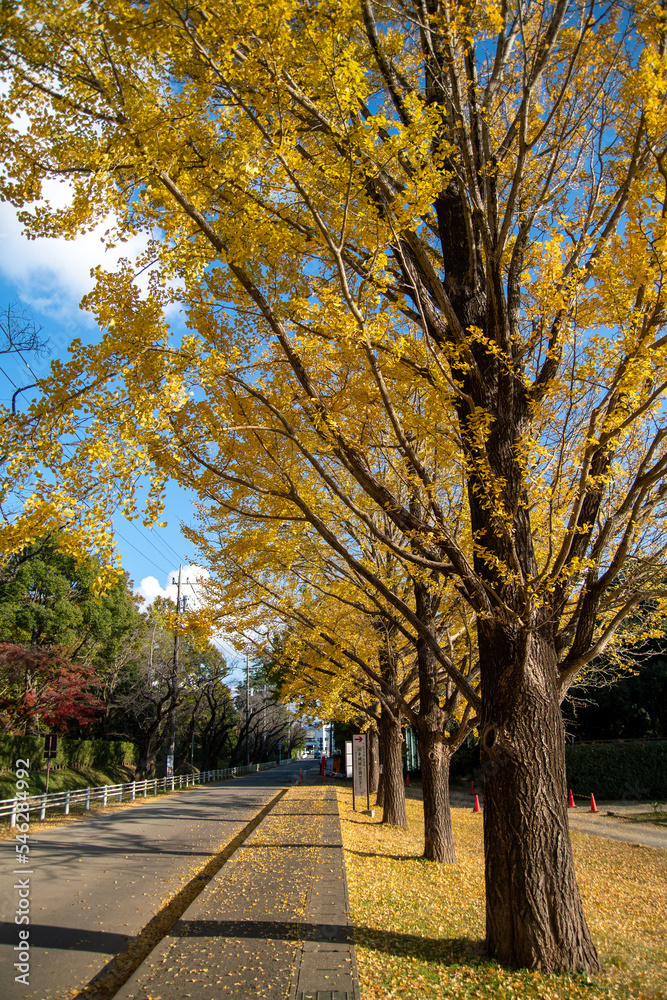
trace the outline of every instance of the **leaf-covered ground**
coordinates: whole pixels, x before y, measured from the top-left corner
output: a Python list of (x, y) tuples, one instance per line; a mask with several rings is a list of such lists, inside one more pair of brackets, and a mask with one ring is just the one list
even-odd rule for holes
[(664, 1000), (667, 994), (667, 852), (573, 832), (572, 837), (577, 874), (591, 931), (606, 971), (598, 977), (554, 975), (505, 968), (483, 956), (484, 900), (482, 817), (465, 808), (453, 808), (453, 823), (458, 859), (456, 866), (432, 864), (421, 859), (423, 828), (421, 801), (407, 799), (409, 830), (382, 827), (378, 810), (374, 819), (351, 811), (351, 791), (338, 790), (352, 914), (354, 922), (362, 1000), (482, 1000), (561, 1000), (619, 1000)]

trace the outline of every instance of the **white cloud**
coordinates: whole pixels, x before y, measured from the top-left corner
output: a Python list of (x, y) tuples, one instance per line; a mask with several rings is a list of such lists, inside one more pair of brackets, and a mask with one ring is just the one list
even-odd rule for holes
[[(178, 569), (170, 572), (163, 587), (155, 576), (149, 576), (142, 579), (138, 587), (134, 587), (134, 592), (142, 597), (145, 602), (142, 606), (145, 610), (158, 597), (169, 598), (176, 604), (177, 594), (177, 583)], [(199, 605), (197, 581), (209, 579), (210, 575), (209, 571), (195, 564), (191, 564), (182, 568), (182, 583), (181, 592), (187, 599), (187, 608), (196, 609)], [(234, 673), (243, 659), (241, 654), (234, 648), (228, 636), (223, 633), (211, 636), (211, 641), (226, 659), (230, 672)]]
[[(174, 569), (169, 574), (163, 587), (155, 576), (150, 576), (143, 578), (138, 587), (134, 588), (135, 592), (143, 598), (145, 602), (144, 607), (150, 606), (157, 597), (168, 598), (176, 603), (178, 589), (177, 585), (178, 569)], [(196, 609), (199, 605), (198, 581), (208, 579), (210, 575), (208, 570), (195, 564), (190, 564), (181, 568), (181, 595), (186, 598), (187, 608)]]
[[(79, 310), (79, 303), (83, 295), (92, 289), (91, 269), (99, 265), (108, 270), (113, 269), (121, 257), (133, 258), (145, 248), (147, 241), (145, 236), (138, 236), (107, 250), (102, 239), (113, 222), (112, 218), (98, 224), (95, 229), (72, 240), (43, 238), (27, 240), (13, 206), (4, 202), (0, 206), (0, 275), (15, 286), (21, 299), (33, 309), (51, 317), (66, 326), (79, 325), (83, 322), (93, 323), (92, 318)], [(70, 196), (68, 184), (52, 181), (45, 184), (45, 194), (54, 207), (66, 205)]]
[(143, 598), (146, 606), (150, 606), (157, 597), (166, 597), (166, 591), (160, 585), (158, 580), (153, 575), (142, 579), (139, 586), (134, 588), (134, 593)]

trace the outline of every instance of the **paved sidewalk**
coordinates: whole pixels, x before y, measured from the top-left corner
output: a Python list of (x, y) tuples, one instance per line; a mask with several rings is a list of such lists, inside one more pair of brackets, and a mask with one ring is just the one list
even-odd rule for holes
[(124, 987), (116, 995), (116, 1000), (218, 1000), (257, 997), (266, 1000), (321, 1000), (358, 1000), (359, 995), (349, 913), (341, 835), (335, 787), (310, 783), (290, 789), (200, 894)]

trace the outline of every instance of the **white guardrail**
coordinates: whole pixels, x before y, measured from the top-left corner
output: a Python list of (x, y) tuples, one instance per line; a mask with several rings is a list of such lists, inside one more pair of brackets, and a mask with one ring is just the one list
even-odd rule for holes
[(20, 797), (0, 801), (0, 818), (10, 816), (10, 828), (16, 826), (17, 813), (39, 812), (39, 819), (43, 821), (47, 809), (64, 808), (64, 815), (69, 815), (72, 806), (84, 804), (87, 811), (92, 801), (101, 801), (103, 806), (134, 800), (138, 797), (146, 798), (150, 794), (179, 790), (195, 785), (264, 770), (278, 766), (275, 761), (260, 764), (213, 770), (192, 774), (180, 775), (158, 779), (147, 779), (119, 784), (80, 788), (53, 793)]

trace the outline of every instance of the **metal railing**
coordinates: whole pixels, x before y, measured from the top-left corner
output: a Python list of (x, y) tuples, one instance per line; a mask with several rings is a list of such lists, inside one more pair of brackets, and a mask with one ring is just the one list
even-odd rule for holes
[(0, 818), (10, 816), (10, 828), (16, 826), (17, 814), (25, 815), (39, 811), (39, 819), (44, 820), (47, 809), (63, 809), (65, 815), (69, 815), (71, 807), (83, 804), (86, 810), (90, 809), (91, 802), (100, 801), (103, 806), (144, 798), (151, 794), (155, 795), (159, 792), (171, 792), (214, 781), (264, 770), (278, 766), (275, 761), (260, 764), (212, 770), (198, 773), (134, 781), (125, 783), (82, 788), (52, 793), (0, 800)]

